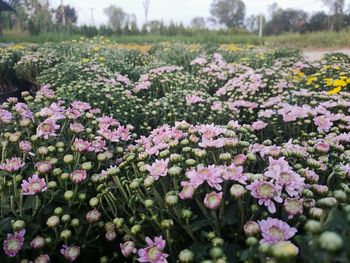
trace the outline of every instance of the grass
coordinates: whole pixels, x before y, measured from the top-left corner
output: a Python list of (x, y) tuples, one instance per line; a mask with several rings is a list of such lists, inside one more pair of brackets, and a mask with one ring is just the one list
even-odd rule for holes
[[(272, 47), (288, 47), (301, 49), (308, 48), (350, 48), (350, 30), (337, 32), (317, 32), (304, 34), (290, 33), (274, 36), (268, 36), (261, 39), (255, 34), (241, 34), (237, 33), (227, 34), (223, 34), (213, 31), (208, 31), (197, 33), (191, 36), (184, 35), (168, 36), (153, 34), (155, 35), (123, 36), (119, 37), (115, 36), (110, 36), (109, 38), (114, 41), (122, 43), (155, 43), (173, 41), (178, 41), (188, 43), (224, 43), (247, 44), (259, 45), (263, 43), (267, 46)], [(4, 36), (0, 36), (0, 43), (18, 43), (23, 42), (36, 43), (53, 42), (70, 41), (74, 39), (77, 39), (82, 36), (64, 32), (53, 32), (42, 34), (35, 36), (31, 36), (27, 34), (15, 32), (5, 32)]]

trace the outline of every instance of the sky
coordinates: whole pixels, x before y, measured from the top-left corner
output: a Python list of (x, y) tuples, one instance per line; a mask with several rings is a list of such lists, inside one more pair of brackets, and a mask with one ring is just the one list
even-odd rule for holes
[[(123, 8), (126, 13), (135, 13), (139, 25), (143, 24), (145, 18), (143, 8), (143, 0), (50, 0), (52, 6), (58, 6), (63, 1), (64, 5), (68, 4), (76, 8), (78, 15), (78, 24), (80, 25), (84, 24), (91, 25), (92, 23), (97, 26), (107, 24), (107, 18), (103, 11), (103, 9), (113, 4)], [(151, 0), (151, 3), (149, 11), (149, 20), (162, 20), (167, 23), (171, 20), (175, 22), (182, 22), (186, 25), (189, 25), (192, 18), (198, 16), (209, 17), (210, 15), (209, 10), (212, 0)], [(267, 7), (276, 1), (280, 7), (285, 8), (289, 7), (302, 9), (309, 12), (313, 12), (321, 10), (327, 11), (327, 8), (322, 4), (321, 0), (244, 0), (247, 10), (247, 16), (254, 14), (258, 14), (262, 13), (267, 14)], [(350, 0), (345, 1), (347, 7), (349, 4)], [(93, 11), (93, 20), (91, 15)]]

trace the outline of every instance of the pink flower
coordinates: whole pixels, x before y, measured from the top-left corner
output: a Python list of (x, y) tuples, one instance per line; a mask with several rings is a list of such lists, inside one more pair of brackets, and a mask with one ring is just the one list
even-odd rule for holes
[(125, 127), (121, 126), (119, 128), (118, 126), (117, 132), (119, 136), (119, 137), (122, 141), (126, 141), (130, 140), (131, 137), (129, 129)]
[(187, 177), (190, 179), (190, 183), (196, 190), (202, 183), (207, 182), (209, 186), (210, 186), (220, 191), (222, 188), (221, 184), (223, 181), (222, 176), (221, 178), (222, 169), (221, 167), (217, 167), (213, 165), (206, 167), (205, 167), (201, 165), (197, 167), (197, 170), (191, 170), (186, 173)]
[(253, 123), (252, 124), (252, 128), (255, 130), (260, 130), (266, 127), (267, 125), (268, 124), (262, 121), (257, 121)]
[(73, 246), (69, 247), (66, 245), (62, 245), (62, 250), (61, 248), (60, 252), (65, 258), (66, 259), (72, 262), (73, 261), (74, 261), (79, 257), (80, 253), (80, 247), (78, 246)]
[(44, 162), (39, 162), (35, 164), (35, 168), (38, 173), (41, 174), (45, 174), (49, 173), (52, 169), (52, 163), (49, 161), (42, 161)]
[(38, 193), (40, 193), (46, 191), (47, 189), (46, 183), (44, 179), (39, 177), (37, 174), (32, 175), (34, 176), (28, 178), (28, 180), (22, 180), (22, 185), (21, 183), (22, 190), (22, 194), (25, 195), (35, 195)]
[(90, 211), (86, 214), (86, 220), (90, 223), (95, 223), (99, 221), (101, 217), (101, 213), (96, 209), (94, 209)]
[(20, 141), (19, 146), (20, 149), (24, 152), (28, 152), (32, 150), (32, 145), (30, 141), (22, 140), (24, 141)]
[(20, 250), (22, 249), (24, 243), (24, 239), (25, 231), (24, 229), (19, 232), (15, 232), (14, 234), (7, 234), (7, 238), (4, 240), (3, 245), (3, 249), (6, 255), (10, 257), (15, 257)]
[(284, 210), (287, 212), (289, 220), (290, 219), (292, 219), (295, 215), (302, 214), (303, 210), (303, 199), (293, 198), (286, 198), (284, 204)]
[(81, 112), (91, 109), (91, 107), (89, 103), (78, 101), (73, 101), (71, 104), (73, 108)]
[(168, 158), (164, 160), (163, 159), (159, 160), (157, 160), (151, 165), (146, 165), (146, 169), (150, 172), (150, 175), (154, 177), (155, 181), (159, 179), (159, 177), (163, 177), (167, 175), (168, 170), (167, 166), (168, 167), (169, 160)]
[(289, 226), (288, 224), (283, 221), (273, 218), (270, 218), (270, 217), (265, 220), (258, 221), (262, 234), (263, 239), (259, 243), (275, 244), (282, 241), (286, 241), (293, 237), (297, 232), (297, 229)]
[(138, 250), (138, 254), (139, 258), (137, 259), (139, 262), (148, 263), (166, 263), (168, 262), (166, 258), (168, 257), (168, 254), (163, 253), (163, 251), (166, 245), (166, 241), (164, 240), (163, 240), (162, 236), (158, 236), (160, 237), (155, 237), (153, 242), (148, 236), (145, 240), (148, 246), (146, 248), (140, 249)]
[(319, 128), (316, 129), (320, 132), (326, 132), (330, 130), (333, 125), (333, 121), (332, 123), (331, 118), (325, 115), (320, 115), (322, 116), (315, 117), (314, 120), (315, 125)]
[(82, 182), (86, 179), (87, 175), (86, 171), (84, 170), (77, 170), (73, 171), (70, 175), (70, 178), (73, 183), (78, 184)]
[(186, 99), (186, 104), (189, 105), (198, 103), (203, 102), (204, 102), (204, 99), (201, 97), (197, 95), (190, 95), (192, 94), (188, 95), (184, 98)]
[(80, 111), (77, 110), (72, 108), (68, 108), (65, 113), (65, 116), (69, 119), (74, 120), (80, 117), (81, 115)]
[(85, 130), (83, 125), (80, 123), (71, 123), (70, 126), (70, 130), (75, 133), (79, 133), (84, 131)]
[(33, 118), (33, 114), (30, 110), (27, 104), (19, 102), (19, 103), (16, 104), (15, 109), (16, 107), (16, 112), (20, 114), (21, 117), (27, 119), (31, 119)]
[(183, 188), (181, 192), (179, 193), (179, 197), (183, 200), (187, 199), (191, 199), (192, 198), (195, 191), (195, 189), (190, 182), (183, 181), (182, 180), (181, 185)]
[(206, 207), (213, 210), (217, 208), (221, 204), (222, 200), (223, 194), (222, 192), (218, 193), (213, 191), (205, 196), (204, 203)]
[(135, 247), (135, 243), (132, 241), (128, 241), (124, 243), (120, 243), (120, 245), (121, 251), (124, 257), (128, 257), (137, 252), (137, 249)]
[(4, 123), (6, 124), (10, 123), (13, 118), (13, 117), (12, 113), (6, 110), (0, 108), (0, 123)]
[(37, 236), (30, 242), (30, 246), (35, 249), (39, 249), (44, 247), (45, 245), (45, 238), (41, 236)]
[(76, 138), (73, 144), (73, 147), (75, 151), (82, 152), (88, 151), (91, 146), (91, 143), (87, 141), (85, 141), (82, 139), (78, 139)]
[(56, 130), (59, 129), (60, 126), (55, 123), (57, 122), (53, 119), (46, 119), (46, 120), (39, 124), (37, 128), (37, 134), (35, 134), (39, 137), (43, 137), (44, 139), (48, 139), (50, 135), (51, 136), (56, 136)]
[(238, 166), (243, 165), (247, 158), (244, 154), (239, 154), (235, 156), (233, 160), (234, 164)]
[(323, 153), (327, 153), (328, 152), (330, 148), (329, 144), (328, 144), (324, 142), (320, 141), (321, 142), (317, 142), (314, 147), (315, 147), (315, 149), (319, 152)]
[(106, 146), (106, 141), (104, 140), (100, 137), (98, 138), (96, 138), (93, 142), (92, 140), (91, 147), (90, 146), (91, 150), (92, 151), (98, 153), (98, 152), (102, 152), (107, 149)]
[(245, 185), (246, 184), (247, 176), (243, 175), (243, 167), (239, 166), (236, 166), (233, 162), (230, 166), (226, 167), (225, 168), (222, 173), (223, 174), (222, 177), (226, 180), (231, 180), (236, 181), (240, 183)]
[(280, 203), (283, 201), (280, 195), (281, 193), (282, 187), (278, 185), (274, 185), (273, 183), (260, 180), (256, 180), (246, 187), (247, 189), (251, 191), (251, 195), (255, 198), (259, 199), (258, 201), (259, 205), (263, 205), (267, 206), (270, 213), (275, 213), (276, 211), (276, 207), (273, 201)]
[(2, 170), (12, 173), (10, 172), (15, 172), (19, 170), (23, 167), (24, 167), (25, 163), (23, 162), (21, 158), (15, 157), (10, 158), (12, 159), (7, 159), (2, 163), (0, 165), (0, 170)]

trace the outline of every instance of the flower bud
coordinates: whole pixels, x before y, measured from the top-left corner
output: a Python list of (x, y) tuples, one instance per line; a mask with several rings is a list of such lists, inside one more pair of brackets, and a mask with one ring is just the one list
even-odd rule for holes
[(84, 162), (81, 166), (81, 167), (83, 170), (87, 170), (87, 171), (92, 169), (92, 163), (90, 162)]
[(247, 191), (242, 185), (238, 184), (235, 184), (231, 186), (230, 191), (231, 195), (236, 199), (238, 199), (242, 197)]
[(104, 153), (99, 153), (97, 156), (97, 160), (101, 162), (105, 161), (107, 158), (106, 154)]
[(213, 246), (222, 246), (224, 245), (224, 241), (223, 239), (218, 237), (214, 237), (211, 241)]
[(161, 223), (162, 228), (164, 229), (168, 229), (172, 228), (174, 224), (172, 219), (164, 219)]
[(107, 233), (106, 231), (105, 238), (107, 241), (112, 241), (116, 239), (117, 235), (118, 234), (114, 231), (108, 231)]
[(39, 249), (44, 247), (46, 242), (45, 243), (45, 238), (41, 236), (36, 236), (30, 243), (31, 247), (35, 249)]
[(180, 262), (181, 263), (192, 263), (194, 260), (194, 255), (192, 251), (188, 249), (184, 249), (186, 250), (182, 250), (179, 255), (178, 258)]
[(226, 161), (224, 162), (228, 161), (231, 161), (232, 157), (230, 153), (221, 153), (219, 156), (219, 160), (222, 161)]
[(117, 229), (119, 229), (123, 227), (124, 223), (124, 219), (122, 218), (115, 218), (113, 221), (113, 222), (116, 226)]
[(246, 235), (249, 236), (254, 236), (259, 234), (260, 232), (260, 228), (258, 223), (254, 221), (249, 221), (247, 222), (246, 222), (243, 228)]
[(65, 214), (61, 217), (61, 221), (64, 223), (68, 223), (71, 219), (71, 216), (69, 214)]
[(58, 224), (59, 226), (60, 221), (59, 217), (55, 215), (53, 216), (52, 216), (48, 218), (46, 223), (48, 227), (53, 228), (57, 226)]
[(99, 221), (101, 217), (101, 213), (96, 209), (94, 209), (90, 211), (86, 214), (86, 220), (90, 223), (95, 223)]
[(187, 159), (185, 162), (186, 166), (191, 167), (195, 166), (196, 164), (196, 160), (192, 159)]
[(147, 189), (148, 188), (150, 187), (154, 184), (155, 180), (153, 177), (149, 176), (147, 176), (144, 180), (144, 185)]
[(289, 260), (297, 256), (299, 252), (299, 250), (295, 245), (290, 242), (284, 241), (285, 242), (280, 242), (272, 246), (272, 255), (278, 259), (287, 259)]
[(147, 208), (149, 208), (153, 206), (154, 204), (153, 200), (149, 199), (146, 199), (144, 202), (144, 206)]
[(333, 197), (324, 197), (326, 198), (322, 198), (317, 201), (317, 205), (324, 208), (331, 208), (336, 206), (338, 202), (336, 201), (338, 200)]
[(12, 223), (12, 228), (14, 232), (19, 231), (25, 228), (26, 224), (25, 221), (21, 220), (17, 220)]
[(66, 229), (62, 231), (61, 230), (60, 237), (62, 240), (67, 240), (72, 236), (72, 232), (70, 230)]
[(249, 237), (246, 239), (246, 244), (249, 246), (256, 246), (254, 245), (258, 244), (258, 239), (255, 237), (251, 237), (253, 236)]
[(63, 212), (63, 208), (59, 207), (58, 207), (54, 209), (54, 214), (57, 215), (61, 215)]
[(71, 201), (74, 197), (74, 192), (70, 190), (69, 190), (65, 192), (64, 195), (64, 199), (68, 201)]
[(312, 218), (316, 219), (320, 219), (324, 214), (324, 212), (321, 208), (313, 207), (311, 208), (310, 208), (309, 212)]
[(176, 177), (180, 176), (182, 171), (182, 168), (177, 166), (175, 166), (171, 167), (168, 171), (169, 175)]
[(69, 163), (73, 162), (74, 158), (74, 156), (70, 154), (68, 154), (64, 156), (63, 159), (64, 163), (70, 164)]
[(77, 218), (73, 218), (71, 221), (70, 225), (73, 227), (79, 227), (80, 223), (79, 219)]
[(190, 219), (191, 218), (193, 213), (192, 212), (191, 210), (187, 209), (183, 209), (181, 212), (182, 218), (186, 219)]
[(178, 196), (174, 195), (167, 195), (165, 198), (166, 205), (167, 203), (169, 206), (173, 206), (177, 204), (178, 202)]
[(308, 220), (304, 226), (304, 229), (308, 232), (312, 234), (317, 234), (321, 232), (322, 230), (322, 226), (320, 222), (315, 220)]
[(135, 225), (131, 227), (131, 234), (136, 235), (140, 233), (141, 231), (141, 226), (139, 225)]
[(347, 195), (344, 191), (340, 190), (335, 190), (333, 193), (333, 195), (336, 199), (337, 201), (343, 203), (344, 201), (345, 203), (347, 199)]
[(319, 239), (319, 243), (321, 248), (326, 250), (329, 252), (336, 252), (341, 249), (343, 245), (343, 241), (342, 239), (337, 233), (329, 231), (325, 231), (327, 232), (322, 233)]
[(212, 259), (217, 259), (223, 256), (223, 250), (219, 247), (214, 247), (210, 249), (209, 254), (210, 255)]

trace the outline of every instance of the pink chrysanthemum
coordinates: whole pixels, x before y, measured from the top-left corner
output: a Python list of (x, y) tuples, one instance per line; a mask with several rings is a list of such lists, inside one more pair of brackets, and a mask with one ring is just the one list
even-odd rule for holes
[(91, 108), (90, 104), (85, 102), (79, 101), (73, 101), (71, 104), (73, 108), (77, 110), (83, 112), (81, 111), (85, 111), (91, 109)]
[(40, 193), (46, 191), (47, 189), (46, 183), (44, 179), (39, 177), (37, 174), (32, 175), (34, 176), (28, 178), (28, 180), (22, 180), (22, 185), (21, 183), (22, 190), (22, 194), (25, 195), (35, 195), (38, 193)]
[(24, 141), (20, 141), (19, 146), (20, 149), (24, 152), (30, 152), (32, 149), (32, 145), (30, 141), (22, 140)]
[(22, 160), (21, 158), (17, 157), (12, 157), (11, 159), (7, 159), (2, 163), (0, 165), (0, 170), (2, 170), (12, 173), (10, 172), (15, 172), (20, 170), (25, 164)]
[(137, 250), (135, 246), (135, 243), (132, 241), (128, 241), (124, 243), (120, 243), (121, 253), (122, 253), (124, 257), (128, 257), (137, 252)]
[(0, 108), (0, 123), (4, 123), (6, 124), (10, 123), (13, 118), (13, 117), (12, 113), (6, 110)]
[(139, 262), (148, 263), (166, 263), (168, 262), (166, 258), (168, 257), (168, 254), (163, 253), (163, 251), (166, 245), (166, 241), (160, 236), (154, 238), (154, 241), (152, 240), (148, 237), (145, 239), (148, 246), (146, 248), (140, 249), (138, 251), (138, 256), (139, 256), (138, 260)]
[(332, 123), (331, 118), (325, 115), (322, 115), (314, 118), (314, 122), (317, 127), (317, 130), (320, 132), (326, 132), (330, 130), (333, 125), (333, 121)]
[(79, 256), (80, 254), (80, 247), (78, 246), (73, 246), (69, 247), (65, 245), (63, 245), (61, 250), (60, 251), (61, 253), (65, 258), (66, 259), (72, 262), (76, 260)]
[(154, 177), (155, 180), (158, 180), (160, 176), (161, 177), (166, 176), (168, 171), (168, 166), (169, 160), (168, 158), (164, 160), (163, 159), (159, 160), (157, 160), (151, 165), (146, 165), (146, 168), (149, 172), (152, 177)]
[(262, 121), (257, 121), (253, 123), (252, 124), (252, 128), (255, 130), (259, 130), (264, 129), (267, 125), (268, 124)]
[(213, 210), (220, 206), (220, 205), (222, 201), (223, 194), (222, 192), (218, 193), (213, 191), (213, 192), (206, 194), (204, 201), (205, 206), (210, 209)]
[(56, 130), (59, 129), (60, 126), (55, 123), (57, 122), (53, 119), (46, 119), (46, 120), (39, 124), (37, 128), (37, 133), (35, 134), (39, 137), (44, 137), (42, 138), (47, 139), (51, 136), (56, 136)]
[(85, 141), (82, 139), (78, 139), (76, 138), (73, 144), (73, 146), (74, 150), (80, 152), (84, 152), (89, 150), (91, 146), (91, 143), (89, 141)]
[(251, 191), (251, 195), (256, 198), (258, 199), (258, 203), (261, 205), (265, 205), (268, 209), (270, 213), (275, 213), (276, 211), (276, 207), (273, 201), (280, 203), (283, 201), (280, 195), (281, 193), (282, 187), (278, 185), (274, 185), (273, 183), (265, 181), (260, 180), (256, 180), (246, 187), (247, 189)]
[(232, 180), (240, 183), (245, 185), (248, 178), (248, 177), (243, 174), (243, 167), (239, 166), (237, 166), (233, 163), (229, 166), (224, 168), (222, 177), (226, 180)]
[(184, 181), (180, 183), (183, 188), (182, 190), (179, 194), (179, 197), (183, 200), (187, 199), (191, 199), (193, 197), (195, 190), (195, 189), (190, 182)]
[(22, 249), (24, 242), (24, 236), (26, 231), (24, 229), (19, 232), (15, 232), (14, 234), (10, 234), (8, 233), (6, 238), (3, 243), (3, 249), (6, 255), (10, 257), (15, 257), (20, 250)]
[(207, 167), (200, 165), (200, 167), (199, 165), (195, 171), (195, 169), (191, 170), (186, 173), (187, 176), (190, 180), (190, 182), (195, 189), (197, 188), (205, 182), (207, 182), (209, 186), (218, 190), (219, 191), (223, 190), (222, 189), (221, 183), (223, 182), (222, 175), (221, 177), (222, 172), (222, 168), (220, 167), (216, 167), (215, 165), (211, 165)]
[(270, 218), (270, 217), (265, 220), (258, 221), (262, 234), (263, 239), (260, 242), (262, 243), (275, 244), (282, 241), (286, 241), (293, 237), (297, 232), (297, 229), (289, 226), (288, 224), (283, 221), (273, 218)]
[(77, 170), (73, 171), (70, 175), (70, 178), (73, 183), (78, 184), (82, 182), (86, 179), (87, 175), (87, 172), (84, 170)]
[(35, 168), (39, 174), (45, 174), (49, 173), (52, 169), (52, 163), (49, 161), (42, 161), (44, 162), (39, 162), (35, 164)]
[(74, 132), (75, 133), (79, 133), (84, 131), (85, 130), (83, 125), (80, 123), (71, 123), (70, 126), (70, 131)]

